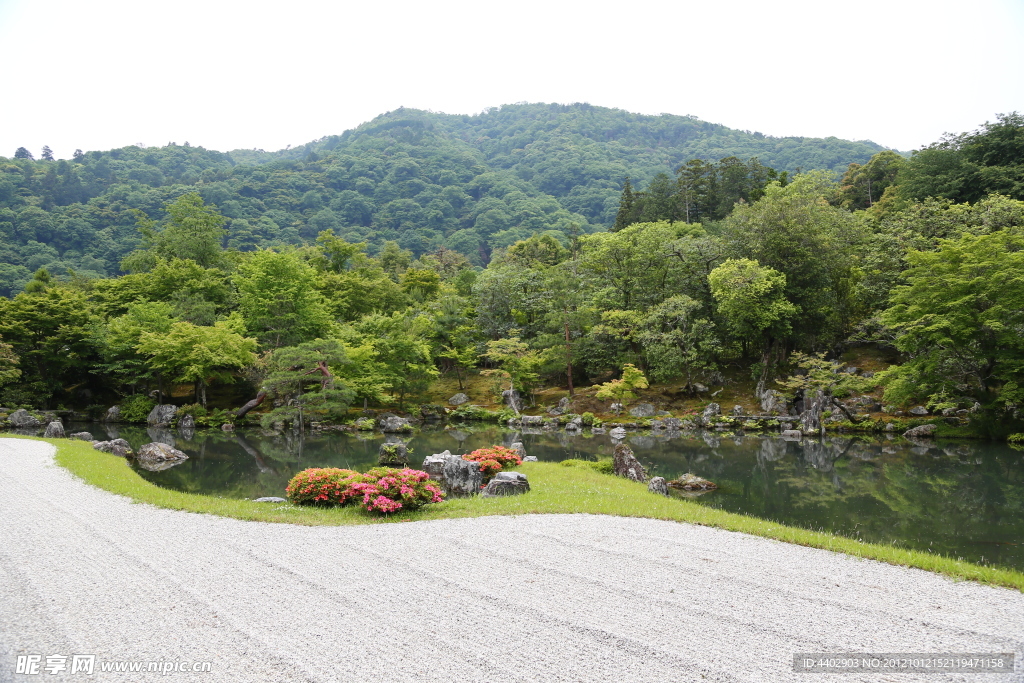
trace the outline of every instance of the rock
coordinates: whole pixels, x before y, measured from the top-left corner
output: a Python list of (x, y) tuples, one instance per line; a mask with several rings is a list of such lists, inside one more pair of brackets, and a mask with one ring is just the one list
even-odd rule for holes
[(190, 415), (185, 415), (180, 418), (177, 423), (178, 430), (194, 430), (195, 426), (195, 421), (194, 416)]
[(889, 422), (885, 424), (884, 429), (885, 432), (892, 432), (896, 430), (896, 426), (893, 422)]
[(925, 407), (921, 406), (916, 406), (911, 408), (908, 412), (912, 415), (917, 416), (925, 416), (929, 414), (929, 411)]
[(420, 414), (423, 419), (429, 421), (437, 421), (444, 420), (447, 414), (443, 406), (434, 404), (425, 404), (420, 406)]
[(843, 371), (844, 374), (855, 375), (859, 374), (861, 371), (861, 369), (855, 366), (846, 366)]
[(123, 439), (114, 439), (109, 441), (93, 442), (93, 448), (100, 451), (110, 453), (122, 457), (127, 457), (133, 455), (129, 443)]
[(932, 424), (925, 424), (909, 429), (902, 434), (905, 438), (933, 437), (936, 430), (936, 425)]
[(667, 484), (669, 487), (689, 491), (704, 491), (717, 489), (717, 485), (710, 481), (690, 473), (687, 473), (672, 481)]
[(564, 414), (569, 410), (570, 403), (570, 399), (567, 397), (562, 397), (557, 406), (550, 408), (547, 412), (551, 415), (556, 416)]
[(24, 409), (19, 409), (9, 415), (8, 419), (12, 427), (20, 429), (38, 427), (42, 424), (39, 419), (31, 415)]
[(873, 371), (865, 371), (861, 373), (861, 377), (870, 379), (871, 378), (875, 377), (875, 373)]
[(788, 440), (801, 440), (803, 437), (803, 433), (799, 430), (792, 429), (788, 429), (781, 432), (781, 437)]
[(773, 415), (783, 415), (788, 413), (788, 403), (786, 398), (780, 392), (770, 389), (763, 392), (760, 399), (760, 405), (763, 412)]
[(613, 450), (613, 470), (616, 475), (628, 478), (630, 480), (643, 483), (647, 480), (647, 475), (645, 470), (636, 458), (632, 450), (625, 443), (618, 443)]
[(513, 495), (519, 495), (530, 491), (530, 486), (526, 476), (521, 473), (512, 471), (503, 471), (497, 473), (488, 484), (483, 492), (482, 497), (486, 498)]
[(378, 424), (381, 431), (387, 433), (393, 433), (410, 432), (414, 430), (407, 418), (401, 418), (393, 415), (379, 419)]
[(378, 453), (378, 464), (382, 466), (399, 467), (405, 467), (409, 466), (408, 449), (405, 443), (384, 443), (380, 445)]
[(608, 431), (603, 427), (592, 427), (591, 432), (592, 434), (597, 435), (604, 434)]
[(139, 461), (154, 462), (177, 461), (182, 461), (189, 458), (186, 454), (166, 444), (157, 442), (153, 442), (141, 446), (135, 455), (135, 459)]
[(565, 428), (568, 431), (578, 431), (582, 430), (583, 425), (582, 416), (575, 416), (566, 423)]
[(374, 428), (375, 422), (373, 418), (367, 417), (361, 417), (356, 420), (354, 424), (354, 428), (358, 431), (372, 431)]
[(648, 491), (652, 493), (668, 496), (669, 494), (666, 481), (663, 477), (652, 477), (648, 484)]
[(706, 393), (710, 390), (708, 387), (702, 384), (698, 383), (694, 383), (690, 386), (692, 386), (694, 392), (699, 393)]
[(822, 416), (825, 411), (831, 408), (831, 397), (825, 395), (823, 391), (817, 390), (812, 398), (805, 395), (804, 402), (805, 409), (800, 416), (801, 431), (806, 435), (823, 434), (823, 429), (822, 424), (823, 420)]
[(515, 452), (520, 458), (525, 460), (527, 456), (525, 448), (523, 442), (513, 442), (509, 445), (509, 449)]
[(640, 403), (630, 410), (629, 414), (634, 417), (643, 418), (653, 417), (656, 411), (654, 406), (649, 403)]
[(537, 462), (538, 458), (535, 456), (526, 456), (522, 458), (523, 463), (524, 462)]
[(442, 470), (443, 474), (442, 484), (446, 495), (459, 497), (479, 494), (483, 481), (483, 475), (477, 462), (468, 461), (459, 456), (450, 456), (445, 459)]
[(76, 432), (78, 433), (73, 433), (67, 436), (70, 439), (75, 439), (87, 441), (92, 441), (93, 437), (91, 433), (87, 432)]
[(544, 418), (541, 416), (525, 416), (525, 415), (521, 417), (521, 424), (525, 427), (539, 427), (544, 425)]
[(732, 416), (740, 416), (744, 414), (744, 411), (741, 405), (734, 405), (731, 412)]
[(235, 427), (233, 424), (229, 423), (225, 423), (221, 425), (221, 430), (225, 432), (229, 432), (234, 431)]
[(464, 393), (460, 392), (448, 399), (449, 404), (457, 406), (467, 403), (471, 399)]
[(177, 412), (177, 406), (169, 404), (162, 404), (154, 407), (147, 417), (147, 424), (155, 426), (166, 426), (170, 424)]
[(615, 427), (610, 430), (609, 434), (612, 438), (617, 439), (621, 439), (625, 438), (626, 434), (626, 430), (622, 427)]
[(955, 416), (957, 412), (957, 408), (946, 408), (941, 411), (942, 416), (947, 417), (951, 417)]
[(253, 499), (253, 502), (262, 503), (285, 503), (289, 502), (284, 498), (278, 497), (260, 497), (262, 498)]
[(623, 409), (623, 404), (615, 402), (610, 405), (610, 411), (616, 414), (620, 414)]
[(702, 417), (706, 424), (709, 420), (713, 417), (721, 415), (721, 409), (719, 404), (712, 402), (705, 408), (702, 414)]
[(517, 414), (521, 413), (524, 407), (523, 402), (518, 391), (512, 389), (502, 391), (502, 397), (510, 408)]
[(444, 463), (447, 458), (452, 457), (451, 452), (447, 450), (439, 454), (434, 454), (426, 457), (423, 463), (423, 471), (427, 472), (431, 479), (438, 481), (443, 481), (443, 469)]
[(109, 408), (104, 415), (101, 421), (105, 423), (116, 422), (120, 422), (120, 416), (121, 410), (119, 406), (116, 405)]
[(682, 428), (684, 424), (682, 420), (678, 418), (671, 417), (667, 417), (662, 420), (661, 421), (665, 428), (669, 430), (678, 430)]
[(665, 426), (663, 420), (655, 418), (650, 420), (649, 426), (651, 430), (659, 431), (665, 429)]
[(58, 421), (53, 421), (48, 424), (44, 433), (44, 438), (65, 438), (65, 431), (62, 423)]

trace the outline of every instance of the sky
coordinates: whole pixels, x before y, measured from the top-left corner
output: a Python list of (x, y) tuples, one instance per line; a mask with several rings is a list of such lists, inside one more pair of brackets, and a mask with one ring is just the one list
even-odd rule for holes
[(865, 140), (906, 151), (937, 141), (944, 133), (972, 131), (1001, 112), (1024, 111), (1024, 0), (861, 0), (855, 3), (824, 0), (653, 0), (640, 4), (523, 0), (512, 3), (459, 0), (326, 1), (198, 0), (0, 0), (0, 43), (5, 57), (0, 95), (0, 156), (11, 156), (22, 145), (38, 156), (45, 144), (61, 159), (75, 151), (185, 142), (223, 151), (239, 148), (274, 150), (342, 132), (401, 106), (465, 115), (513, 102), (582, 102), (647, 114), (680, 114), (774, 136), (797, 135)]

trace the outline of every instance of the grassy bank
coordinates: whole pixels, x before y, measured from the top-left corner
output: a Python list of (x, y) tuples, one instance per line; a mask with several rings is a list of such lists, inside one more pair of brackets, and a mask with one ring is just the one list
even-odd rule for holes
[(970, 580), (1024, 591), (1024, 573), (978, 565), (918, 551), (858, 541), (826, 533), (811, 531), (710, 508), (694, 503), (650, 494), (643, 485), (597, 472), (589, 468), (565, 467), (554, 463), (526, 462), (518, 469), (528, 476), (533, 490), (527, 495), (492, 499), (474, 498), (449, 500), (412, 513), (398, 513), (383, 519), (356, 508), (325, 509), (261, 503), (170, 491), (145, 481), (119, 457), (92, 449), (87, 442), (45, 440), (57, 447), (56, 462), (88, 483), (139, 502), (177, 510), (220, 515), (245, 520), (312, 525), (342, 525), (384, 523), (498, 515), (550, 513), (587, 513), (686, 522), (746, 533), (787, 542), (940, 573), (959, 580)]

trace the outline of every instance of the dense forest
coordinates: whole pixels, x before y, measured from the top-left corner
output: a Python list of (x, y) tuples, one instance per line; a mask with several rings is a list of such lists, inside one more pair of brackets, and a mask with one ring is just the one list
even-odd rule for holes
[(1024, 119), (1011, 113), (968, 133), (945, 138), (907, 157), (882, 148), (834, 173), (835, 155), (814, 171), (790, 166), (799, 144), (720, 129), (737, 147), (724, 147), (710, 124), (679, 117), (639, 117), (597, 108), (522, 105), (467, 118), (397, 111), (350, 133), (296, 150), (221, 154), (181, 146), (83, 155), (72, 161), (16, 159), (5, 162), (0, 230), (9, 267), (30, 270), (29, 280), (0, 303), (0, 400), (4, 405), (95, 406), (176, 383), (191, 383), (201, 404), (208, 389), (239, 378), (279, 399), (267, 419), (331, 417), (354, 403), (403, 404), (443, 371), (459, 377), (479, 368), (526, 393), (543, 383), (582, 385), (644, 376), (692, 391), (740, 367), (763, 391), (797, 362), (821, 385), (821, 364), (843, 343), (881, 343), (899, 350), (902, 361), (875, 378), (892, 404), (926, 403), (937, 409), (972, 402), (1014, 419), (1024, 391)]
[(16, 294), (41, 266), (61, 280), (70, 268), (86, 278), (118, 275), (121, 260), (138, 245), (137, 212), (161, 221), (163, 205), (188, 192), (196, 192), (226, 218), (224, 246), (241, 252), (273, 246), (310, 244), (326, 228), (352, 243), (365, 241), (372, 256), (392, 240), (418, 257), (442, 246), (465, 255), (473, 265), (486, 266), (493, 250), (550, 230), (560, 239), (574, 232), (585, 234), (608, 229), (615, 220), (624, 177), (643, 184), (691, 159), (757, 158), (763, 165), (783, 171), (830, 169), (843, 172), (850, 162), (864, 163), (882, 148), (875, 144), (835, 139), (773, 138), (679, 116), (646, 116), (586, 105), (520, 104), (493, 109), (476, 116), (455, 116), (405, 109), (387, 113), (355, 129), (298, 147), (271, 153), (244, 149), (222, 154), (184, 143), (75, 153), (71, 160), (54, 160), (48, 148), (36, 155), (22, 147), (11, 159), (0, 159), (0, 295)]

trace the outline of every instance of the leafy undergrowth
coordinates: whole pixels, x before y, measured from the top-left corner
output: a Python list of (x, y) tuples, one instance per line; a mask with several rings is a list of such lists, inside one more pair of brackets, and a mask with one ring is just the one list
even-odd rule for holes
[(400, 511), (383, 517), (374, 516), (356, 507), (324, 508), (262, 503), (171, 491), (145, 481), (119, 457), (92, 449), (89, 443), (63, 440), (45, 440), (57, 447), (56, 462), (91, 485), (143, 502), (166, 508), (258, 521), (311, 525), (346, 525), (399, 522), (500, 515), (588, 513), (686, 522), (736, 531), (903, 566), (910, 566), (961, 579), (1024, 590), (1024, 573), (979, 565), (923, 552), (854, 540), (822, 532), (810, 531), (649, 493), (644, 485), (601, 473), (590, 467), (563, 467), (556, 463), (528, 462), (516, 467), (530, 479), (531, 492), (518, 496), (491, 498), (455, 498), (411, 512)]

